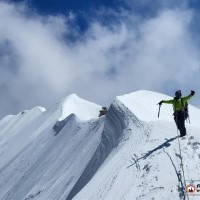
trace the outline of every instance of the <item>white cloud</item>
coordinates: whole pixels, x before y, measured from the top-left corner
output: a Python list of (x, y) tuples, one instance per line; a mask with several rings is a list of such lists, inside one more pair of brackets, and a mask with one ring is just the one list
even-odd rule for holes
[(113, 99), (115, 95), (119, 95), (139, 89), (163, 90), (167, 90), (166, 83), (172, 82), (176, 84), (175, 87), (180, 85), (187, 88), (192, 86), (196, 87), (197, 83), (191, 84), (188, 79), (192, 80), (199, 75), (199, 60), (198, 55), (199, 51), (196, 47), (190, 32), (190, 24), (193, 18), (192, 11), (185, 9), (165, 9), (161, 11), (155, 16), (148, 19), (144, 19), (127, 12), (123, 12), (121, 20), (108, 26), (102, 24), (97, 21), (93, 20), (87, 32), (80, 39), (73, 43), (64, 39), (64, 35), (71, 33), (78, 34), (74, 28), (67, 22), (72, 21), (76, 18), (75, 13), (70, 13), (68, 17), (60, 16), (42, 16), (29, 11), (25, 5), (17, 5), (0, 2), (0, 86), (2, 93), (0, 101), (1, 106), (0, 111), (0, 116), (35, 106), (38, 104), (44, 106), (54, 102), (60, 98), (70, 93), (77, 93), (84, 98), (103, 104), (108, 103)]

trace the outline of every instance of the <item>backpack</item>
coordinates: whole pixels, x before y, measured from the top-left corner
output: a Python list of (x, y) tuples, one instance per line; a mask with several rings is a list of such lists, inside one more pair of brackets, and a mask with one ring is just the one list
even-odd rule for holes
[(183, 106), (184, 117), (186, 121), (189, 117), (188, 103), (186, 100), (185, 105), (184, 104), (182, 99), (181, 98), (182, 108)]

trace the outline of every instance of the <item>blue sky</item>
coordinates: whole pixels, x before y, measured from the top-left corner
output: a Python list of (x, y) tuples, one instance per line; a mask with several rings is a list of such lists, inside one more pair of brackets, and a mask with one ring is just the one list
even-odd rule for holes
[[(192, 88), (199, 94), (200, 59), (199, 16), (200, 3), (196, 0), (116, 0), (108, 1), (54, 0), (32, 0), (22, 1), (18, 0), (12, 1), (0, 1), (0, 80), (1, 98), (0, 117), (10, 114), (15, 114), (24, 109), (29, 109), (38, 105), (46, 107), (58, 101), (62, 98), (72, 93), (76, 93), (81, 97), (99, 104), (108, 106), (116, 96), (142, 89), (157, 91), (173, 96), (176, 89), (182, 89), (186, 96)], [(191, 102), (196, 106), (200, 106), (200, 99), (198, 95)]]
[(33, 1), (29, 1), (29, 4), (35, 7), (37, 7), (40, 12), (45, 13), (51, 14), (54, 13), (65, 13), (66, 11), (75, 10), (73, 11), (81, 10), (88, 11), (86, 10), (94, 9), (101, 6), (112, 7), (123, 3), (117, 0), (112, 0), (108, 1), (104, 0), (83, 0), (85, 1), (77, 0), (57, 0), (59, 1), (50, 0), (46, 1), (32, 0)]

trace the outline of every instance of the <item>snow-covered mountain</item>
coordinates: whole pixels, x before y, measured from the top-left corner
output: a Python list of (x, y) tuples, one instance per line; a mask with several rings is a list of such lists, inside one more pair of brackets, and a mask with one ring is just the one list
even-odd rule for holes
[[(0, 121), (0, 199), (5, 200), (85, 200), (135, 200), (188, 199), (184, 191), (185, 183), (184, 176), (187, 184), (191, 180), (196, 180), (200, 178), (200, 122), (200, 110), (189, 105), (191, 123), (186, 123), (187, 131), (187, 136), (185, 140), (180, 139), (181, 157), (177, 135), (177, 129), (173, 120), (171, 106), (163, 104), (161, 108), (160, 119), (157, 118), (158, 108), (157, 103), (163, 99), (171, 99), (172, 97), (149, 91), (139, 91), (116, 97), (110, 106), (106, 115), (99, 118), (98, 116), (101, 106), (84, 100), (73, 94), (46, 110), (40, 107), (36, 107), (31, 110), (22, 112), (15, 116), (7, 116)], [(184, 177), (181, 166), (181, 158), (183, 162)]]

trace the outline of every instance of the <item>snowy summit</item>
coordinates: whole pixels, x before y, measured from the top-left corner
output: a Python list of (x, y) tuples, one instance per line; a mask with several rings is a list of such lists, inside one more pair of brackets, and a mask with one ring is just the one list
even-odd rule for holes
[(58, 121), (62, 121), (63, 120), (68, 116), (73, 113), (74, 114), (80, 119), (83, 120), (89, 120), (98, 116), (99, 110), (102, 108), (98, 105), (80, 98), (76, 94), (72, 94), (61, 101), (61, 115), (58, 120)]
[(158, 101), (172, 99), (173, 97), (154, 92), (142, 90), (116, 97), (108, 109), (106, 115), (98, 117), (101, 106), (82, 99), (74, 94), (67, 97), (57, 104), (46, 110), (40, 107), (14, 115), (7, 116), (0, 121), (0, 199), (5, 200), (75, 200), (148, 200), (153, 199), (157, 200), (180, 199), (193, 198), (186, 191), (185, 187), (194, 180), (198, 180), (200, 176), (200, 138), (199, 134), (200, 128), (198, 121), (200, 117), (200, 110), (189, 104), (190, 123), (186, 123), (187, 135), (184, 139), (179, 139), (177, 129), (172, 116), (173, 111), (171, 105), (162, 104), (159, 118), (157, 117), (158, 111)]

